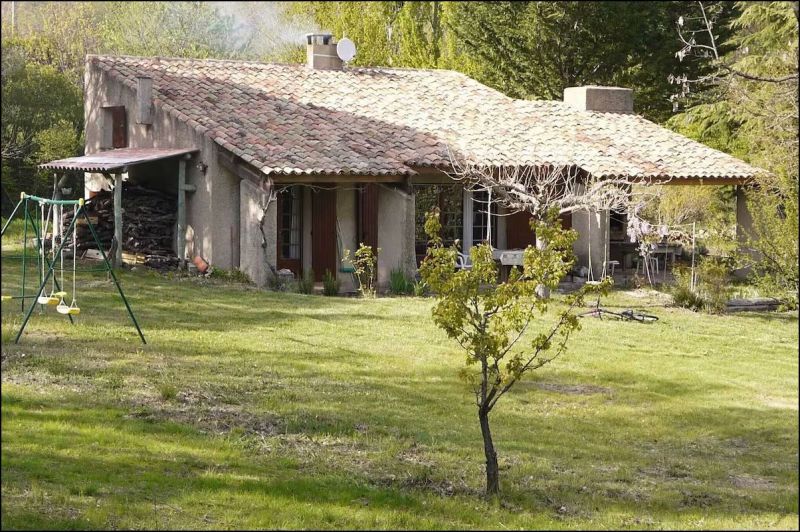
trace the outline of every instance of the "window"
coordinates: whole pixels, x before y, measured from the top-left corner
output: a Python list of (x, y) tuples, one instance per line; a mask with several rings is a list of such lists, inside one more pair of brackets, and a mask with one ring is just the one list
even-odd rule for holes
[(476, 191), (472, 193), (472, 246), (486, 241), (489, 222), (489, 212), (491, 209), (491, 246), (497, 247), (498, 224), (497, 207), (496, 202), (489, 203), (488, 191)]
[(279, 231), (280, 253), (282, 259), (300, 259), (300, 186), (293, 186), (288, 189), (281, 192), (281, 209), (279, 222)]
[(428, 239), (424, 229), (425, 216), (434, 206), (438, 206), (440, 210), (440, 221), (442, 225), (441, 235), (445, 245), (450, 245), (462, 238), (463, 224), (463, 188), (457, 184), (452, 185), (414, 185), (415, 197), (415, 246), (418, 264), (426, 254)]
[(128, 146), (126, 110), (124, 106), (103, 107), (102, 147), (107, 149), (112, 148), (123, 148)]

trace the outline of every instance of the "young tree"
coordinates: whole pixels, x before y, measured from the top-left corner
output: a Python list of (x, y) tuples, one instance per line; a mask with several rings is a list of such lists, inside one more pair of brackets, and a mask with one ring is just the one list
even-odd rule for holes
[(552, 222), (557, 215), (554, 208), (547, 216), (548, 223), (536, 227), (547, 239), (549, 244), (546, 249), (526, 248), (523, 269), (513, 268), (505, 282), (499, 282), (497, 267), (488, 244), (471, 247), (472, 268), (455, 271), (457, 245), (445, 247), (440, 236), (441, 226), (437, 207), (426, 216), (425, 230), (431, 241), (420, 269), (421, 278), (435, 294), (436, 300), (432, 313), (434, 323), (441, 328), (467, 352), (467, 362), (461, 373), (474, 392), (486, 463), (486, 495), (495, 496), (500, 492), (498, 461), (490, 426), (490, 414), (499, 400), (525, 375), (545, 365), (564, 353), (571, 333), (579, 328), (579, 322), (573, 311), (583, 303), (584, 291), (580, 290), (566, 298), (566, 307), (558, 313), (554, 324), (538, 334), (526, 334), (535, 318), (544, 316), (550, 304), (546, 299), (537, 297), (536, 290), (542, 283), (553, 289), (573, 265), (572, 245), (576, 234), (571, 230), (564, 230)]

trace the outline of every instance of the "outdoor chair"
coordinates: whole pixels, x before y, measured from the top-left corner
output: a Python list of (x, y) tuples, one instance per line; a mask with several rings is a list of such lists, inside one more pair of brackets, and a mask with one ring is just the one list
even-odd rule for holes
[(469, 256), (463, 253), (459, 252), (456, 258), (456, 268), (460, 269), (464, 269), (468, 270), (472, 268), (472, 264), (471, 264)]

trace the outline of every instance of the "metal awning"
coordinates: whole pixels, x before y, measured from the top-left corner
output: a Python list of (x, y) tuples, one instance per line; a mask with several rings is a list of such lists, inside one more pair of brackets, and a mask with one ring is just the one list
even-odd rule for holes
[(99, 152), (94, 154), (57, 160), (38, 165), (41, 169), (68, 171), (105, 172), (115, 172), (123, 169), (128, 166), (179, 156), (200, 151), (194, 148), (167, 149), (161, 148), (121, 148)]

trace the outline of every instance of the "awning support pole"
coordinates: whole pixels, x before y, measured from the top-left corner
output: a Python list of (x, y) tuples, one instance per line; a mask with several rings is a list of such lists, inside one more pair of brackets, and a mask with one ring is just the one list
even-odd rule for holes
[(185, 204), (186, 192), (186, 160), (182, 158), (178, 162), (178, 192), (177, 215), (177, 247), (176, 251), (179, 261), (179, 268), (183, 269), (185, 265), (185, 242), (186, 220), (186, 208)]
[(122, 264), (122, 236), (123, 232), (122, 221), (122, 174), (119, 173), (115, 174), (114, 199), (114, 237), (116, 242), (116, 246), (113, 260), (114, 262), (114, 267), (120, 268)]

